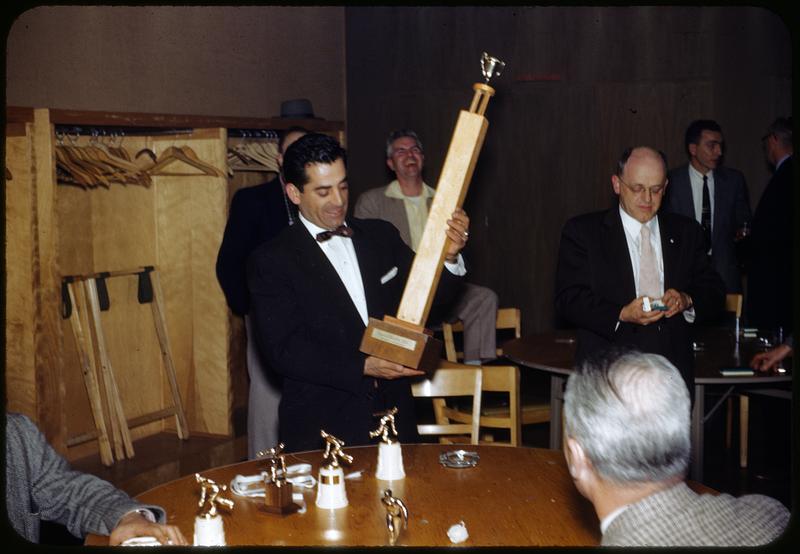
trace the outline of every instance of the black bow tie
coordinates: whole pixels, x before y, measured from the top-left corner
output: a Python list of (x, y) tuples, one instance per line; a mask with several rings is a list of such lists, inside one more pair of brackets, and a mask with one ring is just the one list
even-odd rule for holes
[(316, 240), (319, 242), (323, 242), (329, 240), (332, 236), (336, 235), (344, 237), (352, 237), (353, 233), (352, 229), (344, 225), (341, 225), (335, 229), (321, 232), (316, 235)]

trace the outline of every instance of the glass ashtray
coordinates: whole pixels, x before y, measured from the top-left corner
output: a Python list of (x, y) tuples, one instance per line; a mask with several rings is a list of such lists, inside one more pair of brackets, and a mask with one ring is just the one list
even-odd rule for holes
[(463, 451), (465, 450), (457, 450), (441, 453), (439, 457), (440, 464), (446, 467), (455, 468), (461, 468), (474, 467), (477, 465), (480, 458), (477, 452)]

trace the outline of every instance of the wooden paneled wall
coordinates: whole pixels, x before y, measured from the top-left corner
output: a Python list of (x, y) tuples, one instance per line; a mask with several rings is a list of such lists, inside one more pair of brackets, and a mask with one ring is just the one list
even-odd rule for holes
[(502, 305), (522, 308), (524, 333), (544, 330), (555, 325), (553, 304), (554, 276), (561, 227), (570, 216), (605, 208), (615, 202), (610, 183), (611, 168), (627, 145), (648, 144), (664, 150), (672, 167), (687, 162), (682, 139), (686, 125), (695, 118), (711, 118), (721, 123), (727, 143), (726, 163), (743, 171), (749, 185), (751, 202), (754, 208), (768, 177), (759, 143), (763, 130), (776, 116), (791, 114), (791, 48), (789, 31), (775, 12), (753, 7), (523, 7), (353, 8), (346, 9), (349, 171), (352, 207), (360, 192), (388, 182), (384, 158), (385, 139), (390, 130), (407, 126), (417, 131), (426, 147), (426, 182), (435, 187), (458, 113), (469, 106), (472, 82), (482, 81), (479, 60), (484, 50), (507, 62), (505, 73), (491, 83), (497, 89), (486, 114), (490, 124), (465, 205), (473, 223), (467, 254), (471, 263), (471, 280), (497, 290)]

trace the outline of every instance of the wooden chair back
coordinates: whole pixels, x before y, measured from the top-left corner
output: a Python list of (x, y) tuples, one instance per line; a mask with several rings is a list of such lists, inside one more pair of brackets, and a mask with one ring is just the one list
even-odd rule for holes
[[(483, 401), (479, 423), (480, 428), (501, 429), (507, 429), (509, 433), (509, 442), (502, 442), (480, 438), (480, 444), (492, 444), (508, 446), (519, 446), (521, 442), (520, 377), (519, 367), (515, 366), (482, 366), (482, 392), (498, 392), (507, 393), (509, 399), (498, 406), (488, 405)], [(464, 423), (472, 420), (472, 411), (468, 409), (459, 409), (452, 407), (443, 407), (443, 414), (450, 420)], [(449, 362), (443, 361), (442, 367), (463, 366)], [(549, 405), (548, 416), (545, 421), (549, 420)]]
[[(446, 357), (448, 361), (455, 362), (459, 362), (463, 361), (463, 351), (458, 351), (456, 346), (454, 333), (463, 333), (463, 322), (459, 320), (451, 323), (446, 322), (442, 324), (442, 332), (444, 340)], [(521, 338), (521, 312), (519, 308), (500, 308), (497, 312), (495, 330), (501, 330), (510, 329), (514, 330), (514, 338)], [(502, 348), (498, 347), (496, 352), (498, 357), (503, 355)]]
[(734, 313), (737, 318), (740, 318), (742, 313), (743, 299), (743, 294), (726, 294), (726, 300), (725, 307), (726, 311)]
[(473, 366), (461, 366), (457, 368), (445, 368), (441, 367), (435, 370), (432, 377), (412, 383), (412, 393), (414, 397), (438, 399), (443, 401), (434, 403), (434, 410), (437, 424), (418, 424), (418, 431), (420, 435), (437, 435), (444, 437), (451, 435), (469, 435), (471, 444), (478, 444), (479, 438), (479, 416), (471, 416), (464, 423), (451, 423), (446, 414), (447, 409), (444, 405), (444, 399), (451, 397), (472, 396), (472, 414), (480, 414), (481, 401), (482, 373), (481, 368)]

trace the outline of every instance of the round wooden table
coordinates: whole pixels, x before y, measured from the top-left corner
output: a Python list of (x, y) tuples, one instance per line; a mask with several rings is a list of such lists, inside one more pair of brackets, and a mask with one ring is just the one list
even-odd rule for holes
[[(568, 472), (561, 452), (541, 449), (492, 446), (422, 444), (401, 446), (406, 478), (399, 481), (376, 480), (377, 446), (347, 448), (343, 450), (354, 457), (353, 463), (344, 467), (345, 474), (362, 470), (361, 478), (345, 480), (349, 506), (336, 510), (318, 509), (315, 505), (316, 488), (303, 489), (307, 512), (280, 516), (262, 510), (263, 499), (242, 497), (229, 492), (224, 493), (236, 503), (233, 512), (223, 515), (227, 545), (314, 546), (383, 546), (389, 544), (385, 510), (381, 502), (383, 491), (390, 487), (394, 496), (403, 500), (409, 511), (408, 528), (402, 531), (396, 544), (400, 546), (452, 546), (446, 531), (462, 520), (470, 536), (462, 546), (590, 546), (600, 544), (599, 523), (592, 505), (577, 491)], [(179, 527), (188, 540), (192, 540), (200, 488), (192, 475), (152, 488), (139, 495), (136, 500), (162, 506), (168, 514), (168, 522)], [(201, 475), (227, 485), (237, 475), (252, 475), (260, 472), (264, 462), (250, 461), (203, 471)], [(439, 463), (439, 453), (460, 449), (478, 452), (480, 459), (476, 468), (448, 469)], [(322, 457), (321, 451), (286, 455), (286, 465), (309, 462), (316, 478)], [(107, 544), (107, 537), (88, 536), (86, 544)]]
[[(691, 479), (702, 481), (704, 430), (704, 424), (728, 396), (742, 388), (752, 389), (773, 386), (777, 383), (787, 383), (792, 381), (791, 370), (787, 369), (784, 373), (768, 372), (755, 372), (751, 375), (726, 376), (721, 373), (722, 369), (746, 367), (753, 355), (765, 349), (764, 344), (756, 339), (741, 339), (737, 344), (731, 329), (709, 327), (698, 327), (695, 332), (695, 392), (692, 413), (692, 461), (690, 471)], [(547, 372), (550, 376), (550, 449), (561, 450), (562, 426), (556, 422), (561, 422), (564, 385), (568, 376), (573, 372), (576, 344), (575, 331), (556, 331), (536, 334), (512, 340), (503, 344), (504, 355), (522, 367)], [(722, 396), (710, 410), (705, 410), (706, 386), (726, 387)], [(786, 367), (791, 368), (791, 360), (786, 360)]]

